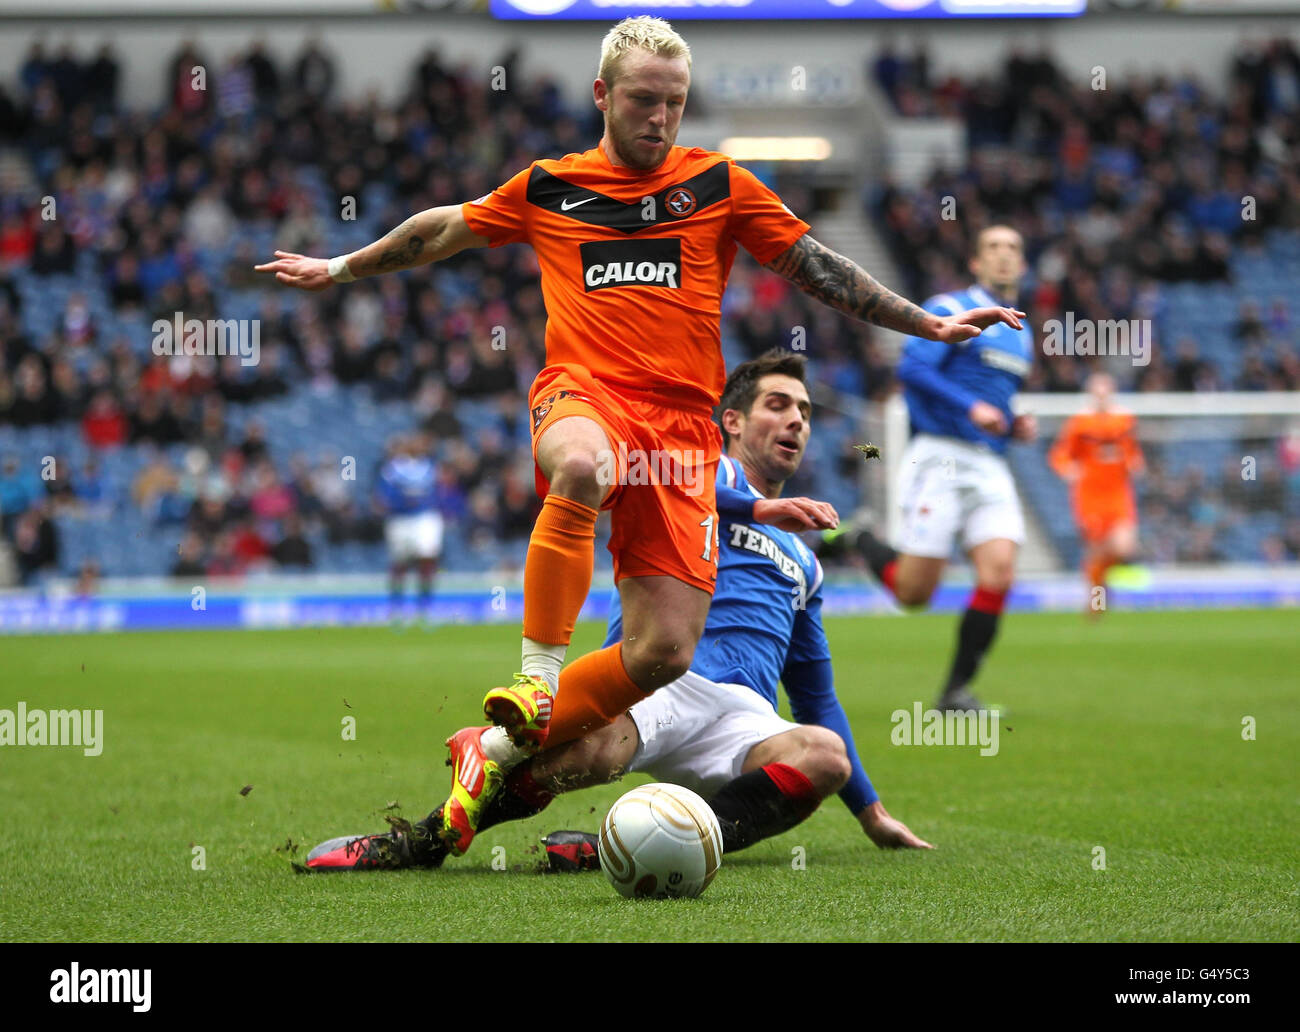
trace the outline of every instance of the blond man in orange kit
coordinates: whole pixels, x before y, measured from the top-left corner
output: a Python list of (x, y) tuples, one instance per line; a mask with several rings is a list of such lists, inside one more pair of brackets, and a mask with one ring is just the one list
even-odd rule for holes
[[(738, 246), (810, 295), (848, 315), (928, 339), (961, 342), (999, 321), (1019, 328), (1021, 313), (1000, 306), (933, 316), (888, 290), (850, 260), (820, 245), (772, 191), (722, 153), (674, 146), (691, 81), (690, 50), (666, 21), (642, 16), (621, 21), (604, 37), (593, 98), (605, 121), (604, 136), (593, 150), (535, 162), (496, 190), (467, 204), (429, 209), (358, 252), (325, 260), (278, 252), (274, 261), (258, 267), (286, 284), (309, 290), (448, 258), (466, 248), (528, 242), (537, 252), (547, 313), (546, 363), (529, 392), (536, 480), (545, 500), (531, 537), (525, 567), (522, 664), (512, 684), (487, 692), (483, 710), (494, 726), (465, 728), (448, 739), (454, 786), (443, 810), (443, 836), (458, 855), (468, 848), (484, 809), (510, 770), (544, 745), (558, 745), (607, 724), (650, 693), (687, 672), (703, 629), (716, 576), (718, 523), (713, 482), (721, 444), (711, 416), (726, 378), (720, 346), (720, 303)], [(624, 640), (563, 665), (571, 633), (591, 584), (598, 510), (612, 510), (611, 550), (623, 613)], [(796, 497), (771, 501), (754, 518), (790, 529), (824, 529), (838, 523), (832, 507)], [(648, 484), (624, 473), (636, 461), (657, 473)]]

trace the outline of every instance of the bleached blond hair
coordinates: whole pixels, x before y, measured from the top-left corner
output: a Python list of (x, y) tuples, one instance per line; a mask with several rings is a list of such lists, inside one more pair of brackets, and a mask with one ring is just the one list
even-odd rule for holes
[(691, 55), (689, 46), (667, 21), (659, 18), (643, 15), (626, 18), (612, 27), (602, 41), (598, 76), (611, 89), (622, 60), (631, 50), (643, 50), (655, 55), (671, 59), (685, 57), (689, 71), (691, 64)]

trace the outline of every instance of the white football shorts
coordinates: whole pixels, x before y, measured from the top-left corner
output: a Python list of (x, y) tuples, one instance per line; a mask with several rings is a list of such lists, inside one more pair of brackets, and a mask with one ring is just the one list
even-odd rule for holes
[(716, 683), (690, 671), (679, 679), (659, 689), (628, 710), (641, 738), (628, 770), (651, 773), (656, 779), (684, 786), (707, 798), (727, 783), (740, 775), (747, 754), (755, 744), (800, 726), (782, 718), (761, 694), (743, 685)]
[(962, 549), (967, 550), (986, 541), (1002, 538), (1023, 544), (1025, 536), (1024, 516), (1006, 459), (980, 445), (955, 438), (919, 434), (911, 439), (902, 457), (897, 491), (902, 511), (900, 535), (894, 546), (902, 553), (947, 560), (951, 555), (958, 531), (962, 531)]
[(390, 516), (385, 523), (385, 536), (391, 562), (402, 563), (423, 559), (436, 559), (441, 555), (443, 540), (443, 519), (437, 511)]

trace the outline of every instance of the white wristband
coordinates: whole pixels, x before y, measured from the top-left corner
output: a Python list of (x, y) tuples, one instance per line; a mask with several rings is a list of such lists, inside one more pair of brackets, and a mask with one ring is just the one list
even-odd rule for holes
[(346, 256), (335, 256), (328, 261), (328, 272), (331, 279), (338, 283), (348, 283), (354, 281), (355, 277), (348, 266)]

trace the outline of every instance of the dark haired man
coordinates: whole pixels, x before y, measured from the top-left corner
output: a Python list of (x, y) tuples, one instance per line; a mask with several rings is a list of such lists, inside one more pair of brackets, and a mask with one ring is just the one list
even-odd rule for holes
[[(879, 540), (868, 530), (848, 526), (825, 534), (824, 557), (850, 544), (859, 551), (882, 584), (905, 606), (926, 606), (937, 587), (958, 535), (974, 569), (975, 585), (959, 626), (956, 647), (937, 708), (955, 711), (980, 710), (981, 704), (968, 688), (995, 637), (1003, 608), (1014, 581), (1017, 552), (1024, 539), (1024, 518), (1005, 454), (1009, 440), (1032, 441), (1038, 432), (1033, 415), (1013, 415), (1010, 402), (1032, 365), (1033, 337), (1027, 326), (999, 325), (966, 342), (936, 342), (913, 336), (906, 341), (896, 374), (903, 386), (913, 435), (900, 461), (898, 496), (902, 522), (897, 549)], [(923, 307), (939, 315), (962, 310), (968, 304), (1014, 304), (1026, 269), (1022, 236), (1008, 225), (991, 225), (978, 232), (969, 269), (977, 281), (966, 290), (932, 297)]]

